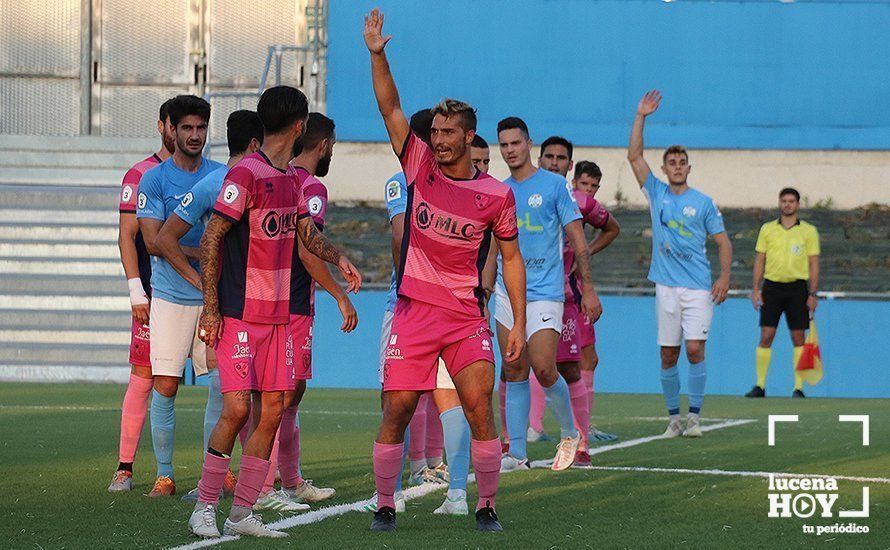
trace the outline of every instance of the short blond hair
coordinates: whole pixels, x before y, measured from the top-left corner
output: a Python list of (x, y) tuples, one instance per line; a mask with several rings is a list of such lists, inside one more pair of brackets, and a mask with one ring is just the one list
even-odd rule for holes
[(665, 151), (663, 155), (663, 164), (665, 164), (668, 156), (673, 154), (684, 155), (688, 164), (689, 160), (689, 156), (687, 151), (685, 147), (681, 145), (670, 145)]
[(476, 110), (467, 103), (451, 98), (445, 98), (431, 110), (434, 116), (441, 115), (446, 118), (458, 117), (460, 125), (467, 131), (476, 130), (477, 123)]

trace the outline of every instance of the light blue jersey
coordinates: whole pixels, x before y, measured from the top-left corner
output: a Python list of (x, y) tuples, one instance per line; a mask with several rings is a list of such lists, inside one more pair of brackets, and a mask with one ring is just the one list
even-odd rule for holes
[(211, 214), (212, 210), (221, 190), (228, 168), (224, 166), (221, 168), (213, 171), (196, 183), (192, 188), (182, 199), (174, 211), (176, 215), (193, 227), (200, 227), (202, 233)]
[(722, 215), (713, 200), (706, 195), (694, 189), (688, 189), (678, 196), (671, 192), (668, 184), (658, 179), (650, 172), (642, 189), (649, 203), (652, 226), (652, 257), (648, 277), (650, 281), (666, 286), (705, 290), (711, 290), (710, 264), (706, 255), (706, 236), (725, 232)]
[[(226, 166), (222, 164), (205, 158), (197, 171), (193, 173), (182, 170), (176, 165), (172, 157), (144, 174), (139, 184), (137, 202), (137, 218), (147, 218), (165, 221), (188, 194), (197, 182), (212, 172)], [(180, 305), (201, 305), (203, 300), (201, 291), (182, 278), (164, 259), (152, 256), (152, 286), (153, 296)], [(204, 224), (193, 225), (191, 229), (179, 242), (184, 246), (198, 248), (204, 229)], [(198, 261), (189, 260), (193, 267), (199, 271)]]
[[(385, 190), (386, 203), (390, 222), (395, 216), (405, 213), (407, 206), (407, 186), (405, 176), (403, 172), (399, 172), (390, 178), (386, 183)], [(394, 311), (397, 299), (397, 282), (394, 268), (391, 275), (391, 284), (386, 306), (386, 311)]]
[[(564, 301), (563, 228), (572, 221), (581, 219), (581, 213), (565, 178), (557, 174), (539, 168), (533, 175), (521, 183), (510, 177), (503, 181), (513, 190), (516, 203), (520, 250), (526, 263), (527, 301)], [(501, 263), (499, 259), (497, 284), (500, 292), (505, 292)]]

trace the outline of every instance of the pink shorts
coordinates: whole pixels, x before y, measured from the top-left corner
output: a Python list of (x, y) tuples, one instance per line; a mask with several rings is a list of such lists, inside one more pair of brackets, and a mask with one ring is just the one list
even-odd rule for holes
[(148, 325), (142, 325), (133, 318), (131, 329), (131, 338), (129, 356), (130, 365), (151, 367), (150, 354), (150, 330)]
[(400, 390), (428, 391), (436, 389), (438, 358), (442, 358), (451, 377), (455, 377), (464, 368), (478, 361), (486, 361), (494, 365), (492, 333), (487, 320), (480, 315), (471, 315), (399, 296), (395, 310), (391, 332), (385, 354), (383, 373), (383, 391)]
[(311, 336), (312, 316), (291, 315), (289, 324), (283, 325), (252, 323), (224, 316), (222, 335), (215, 348), (220, 372), (221, 394), (236, 391), (289, 391), (295, 389), (295, 379), (311, 379)]
[(569, 300), (565, 302), (562, 322), (562, 330), (557, 348), (557, 363), (570, 362), (576, 362), (580, 361), (580, 341), (582, 329), (582, 318), (586, 318), (580, 312), (577, 303), (573, 300)]

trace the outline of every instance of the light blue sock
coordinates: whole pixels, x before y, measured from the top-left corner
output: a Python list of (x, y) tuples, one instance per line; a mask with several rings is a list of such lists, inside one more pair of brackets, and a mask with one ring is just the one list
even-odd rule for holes
[(578, 437), (578, 431), (574, 423), (574, 417), (571, 405), (571, 400), (567, 383), (562, 376), (558, 376), (555, 384), (548, 388), (542, 386), (546, 397), (553, 413), (560, 427), (561, 433), (561, 438), (573, 438)]
[(506, 403), (507, 429), (509, 437), (509, 454), (515, 458), (522, 460), (527, 458), (527, 446), (526, 439), (529, 422), (530, 400), (530, 393), (529, 380), (518, 382), (507, 382)]
[(157, 475), (174, 478), (172, 465), (175, 422), (175, 413), (174, 408), (175, 396), (167, 397), (153, 390), (150, 408), (150, 417), (153, 448), (157, 463)]
[(402, 461), (403, 465), (397, 478), (395, 492), (397, 493), (402, 491), (402, 481), (404, 469), (404, 464), (407, 459), (409, 451), (410, 439), (410, 430), (406, 429), (404, 436), (403, 449), (403, 456)]
[(469, 425), (461, 407), (457, 406), (440, 414), (440, 419), (442, 423), (444, 438), (444, 445), (450, 477), (449, 489), (454, 490), (458, 489), (466, 491), (470, 459), (471, 436)]
[(689, 412), (695, 414), (699, 414), (702, 406), (707, 376), (705, 361), (695, 364), (690, 364), (689, 368), (688, 379)]
[(668, 369), (661, 368), (661, 382), (664, 396), (669, 415), (678, 415), (680, 406), (680, 385), (678, 368), (676, 365)]
[(213, 369), (208, 371), (208, 400), (205, 409), (203, 439), (203, 452), (209, 448), (209, 441), (211, 433), (216, 425), (221, 415), (222, 410), (223, 398), (221, 392), (220, 379), (218, 369)]

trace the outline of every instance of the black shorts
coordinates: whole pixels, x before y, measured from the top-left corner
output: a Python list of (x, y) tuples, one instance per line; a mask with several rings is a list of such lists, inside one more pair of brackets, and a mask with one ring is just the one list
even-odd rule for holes
[(760, 309), (760, 327), (777, 327), (781, 316), (784, 312), (789, 330), (807, 330), (809, 323), (809, 313), (807, 303), (809, 292), (808, 281), (800, 280), (788, 283), (780, 283), (764, 280), (762, 291), (763, 304)]

